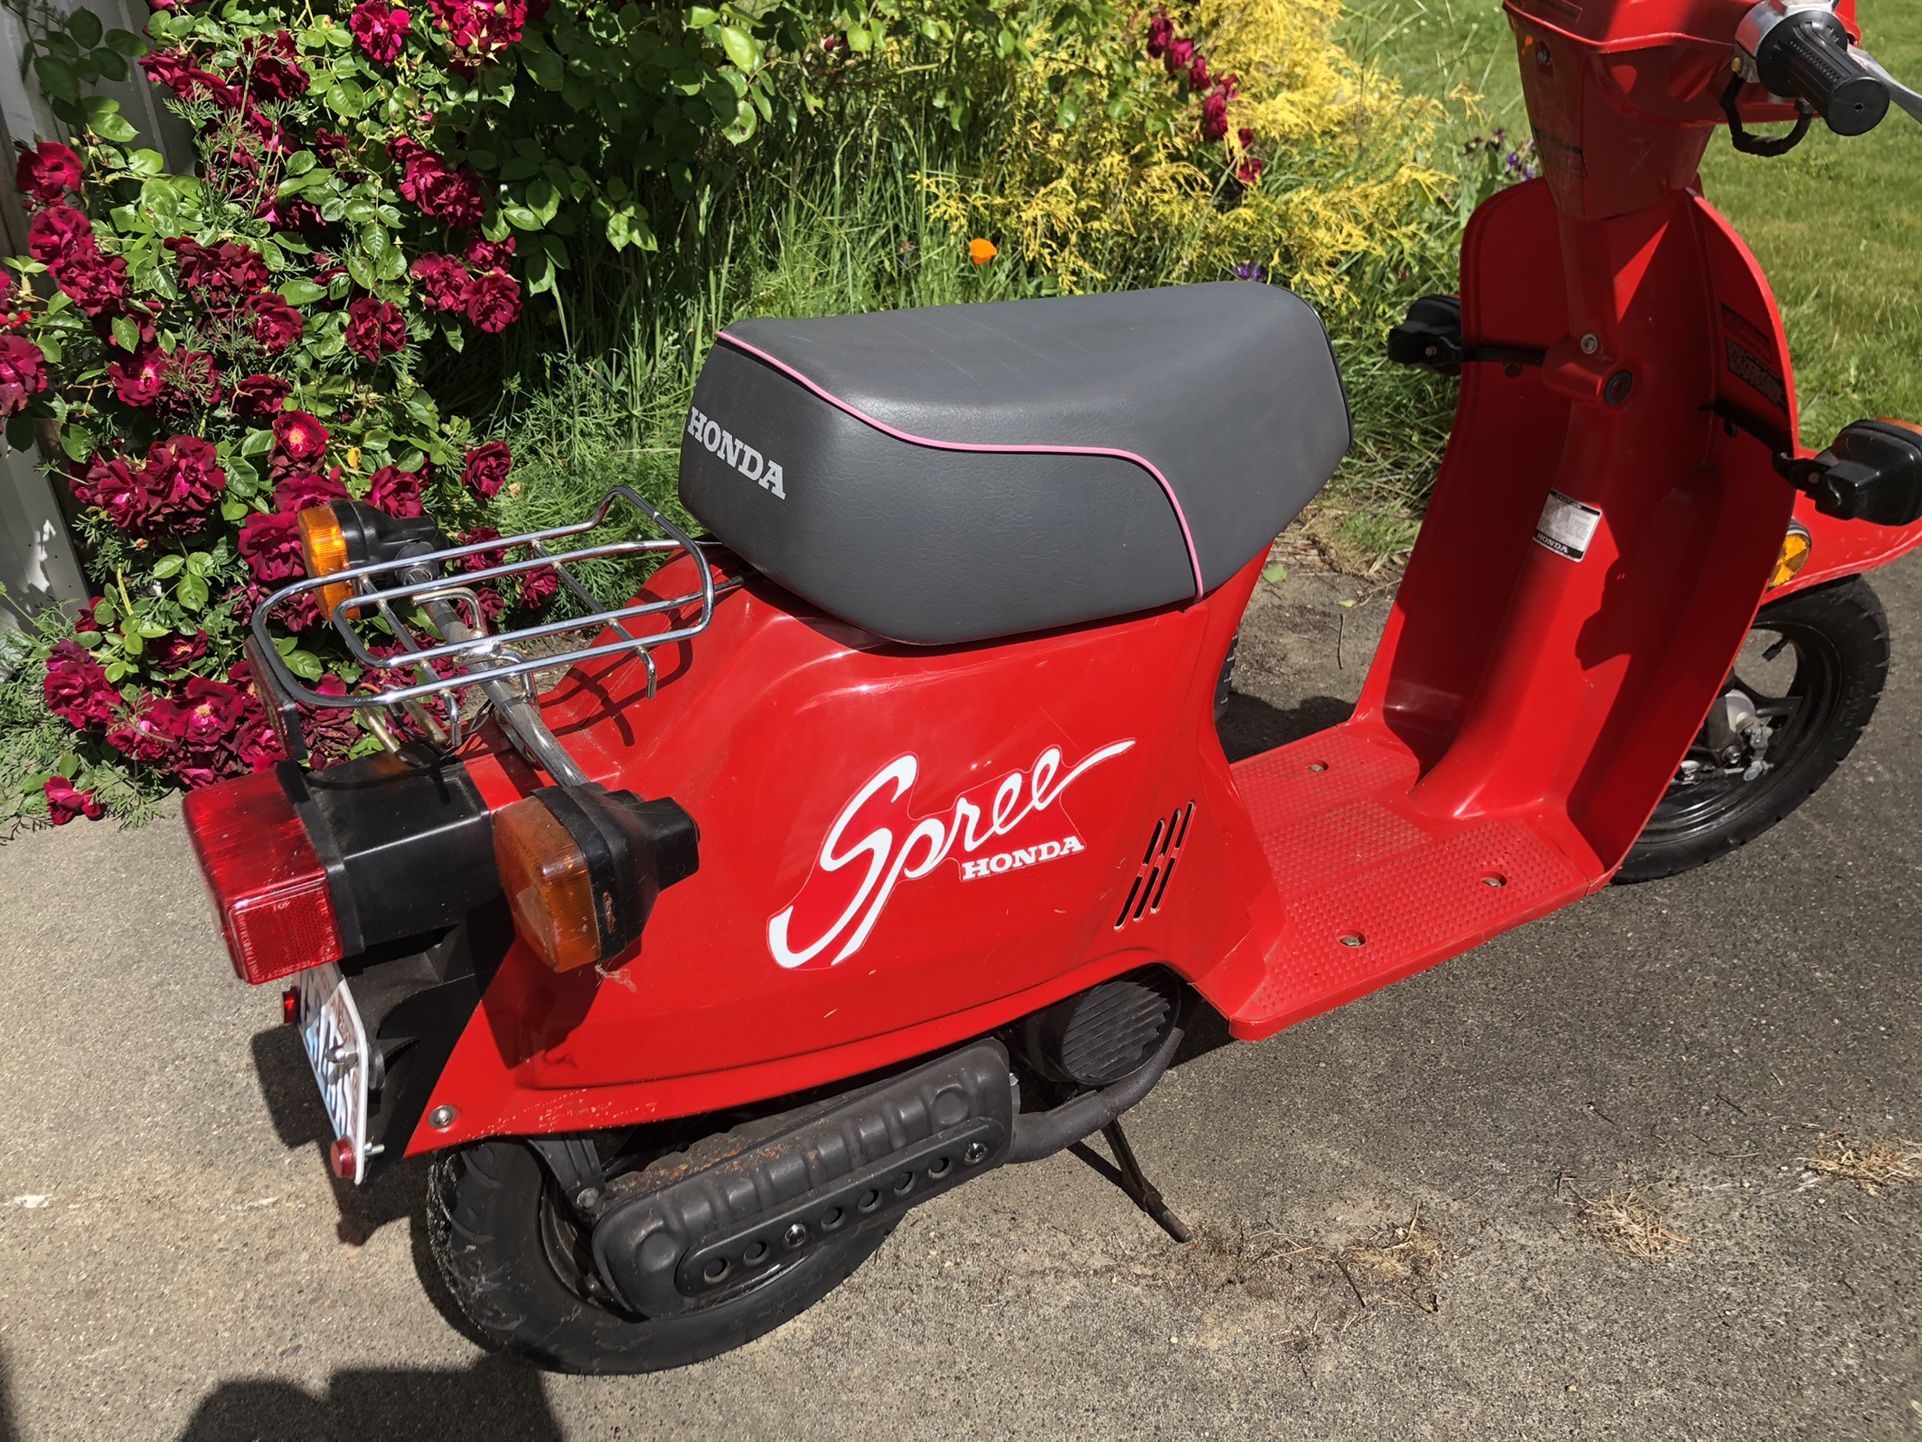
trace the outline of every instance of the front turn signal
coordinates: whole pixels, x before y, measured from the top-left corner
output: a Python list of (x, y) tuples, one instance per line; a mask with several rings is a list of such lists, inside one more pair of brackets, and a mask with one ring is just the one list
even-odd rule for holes
[(561, 972), (613, 962), (639, 939), (660, 890), (692, 875), (698, 864), (698, 830), (689, 814), (672, 800), (645, 801), (628, 791), (611, 792), (592, 783), (581, 786), (543, 789), (497, 812), (492, 820), (496, 865), (519, 933), (551, 969)]
[[(312, 578), (320, 578), (346, 570), (350, 563), (348, 545), (340, 519), (331, 505), (325, 503), (300, 509), (297, 517), (306, 572)], [(344, 581), (320, 587), (322, 610), (331, 618), (336, 607), (353, 594), (353, 583)]]
[(1791, 524), (1784, 540), (1768, 584), (1770, 589), (1778, 588), (1789, 583), (1804, 569), (1812, 555), (1812, 540), (1808, 531), (1798, 524)]

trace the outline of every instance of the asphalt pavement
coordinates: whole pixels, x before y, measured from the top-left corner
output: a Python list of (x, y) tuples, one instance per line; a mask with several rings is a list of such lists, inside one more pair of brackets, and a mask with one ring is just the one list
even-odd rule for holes
[[(0, 853), (0, 1439), (852, 1437), (1487, 1438), (1922, 1439), (1922, 1185), (1868, 1188), (1807, 1164), (1886, 1137), (1922, 1137), (1922, 966), (1915, 925), (1922, 894), (1922, 561), (1879, 579), (1892, 618), (1897, 666), (1876, 724), (1845, 769), (1795, 817), (1740, 854), (1683, 878), (1605, 894), (1258, 1046), (1213, 1046), (1185, 1060), (1129, 1121), (1137, 1153), (1199, 1239), (1173, 1245), (1082, 1155), (1003, 1170), (911, 1213), (881, 1252), (816, 1310), (731, 1356), (655, 1378), (546, 1377), (481, 1352), (449, 1324), (424, 1283), (420, 1167), (403, 1166), (357, 1194), (328, 1178), (318, 1100), (272, 989), (249, 990), (231, 977), (176, 818), (128, 834), (93, 824), (23, 836)], [(1301, 567), (1257, 600), (1229, 730), (1248, 747), (1339, 720), (1359, 684), (1388, 599)]]

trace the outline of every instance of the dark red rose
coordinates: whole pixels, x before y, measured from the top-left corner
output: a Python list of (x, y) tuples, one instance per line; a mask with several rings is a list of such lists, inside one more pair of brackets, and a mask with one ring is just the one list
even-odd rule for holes
[(470, 278), (466, 269), (455, 256), (440, 254), (429, 254), (418, 258), (410, 268), (412, 275), (420, 282), (422, 303), (430, 309), (445, 313), (465, 313), (467, 309)]
[(126, 262), (118, 255), (106, 255), (94, 249), (78, 249), (50, 263), (49, 271), (59, 286), (83, 312), (92, 317), (98, 317), (120, 308), (129, 293)]
[(1206, 57), (1200, 54), (1196, 54), (1188, 71), (1188, 83), (1196, 91), (1205, 90), (1208, 86), (1210, 74)]
[(242, 774), (264, 770), (285, 759), (286, 754), (258, 698), (249, 690), (244, 690), (232, 710), (232, 729), (225, 747), (230, 764), (230, 775), (235, 769)]
[(512, 234), (497, 242), (490, 242), (477, 237), (469, 242), (464, 250), (464, 259), (476, 269), (507, 269), (509, 260), (516, 254), (517, 242)]
[(348, 493), (337, 472), (325, 476), (309, 471), (288, 474), (277, 484), (274, 494), (275, 511), (285, 514), (296, 514), (307, 507), (346, 497)]
[(268, 354), (279, 354), (300, 339), (303, 329), (302, 315), (277, 293), (268, 291), (254, 297), (249, 308), (253, 316), (252, 331), (254, 338)]
[(17, 335), (0, 335), (0, 418), (10, 417), (24, 410), (32, 397), (44, 391), (47, 385), (43, 354), (37, 345)]
[(137, 479), (150, 498), (152, 527), (173, 531), (188, 529), (207, 512), (225, 489), (227, 476), (219, 464), (215, 445), (195, 436), (172, 436), (153, 443)]
[(1253, 156), (1245, 156), (1237, 167), (1236, 174), (1239, 181), (1245, 185), (1252, 185), (1257, 181), (1265, 168), (1265, 161)]
[(78, 253), (95, 251), (96, 244), (92, 223), (82, 212), (62, 203), (47, 207), (35, 215), (29, 227), (29, 251), (33, 258), (50, 265)]
[[(352, 710), (339, 707), (304, 707), (301, 719), (302, 734), (310, 751), (323, 758), (339, 759), (360, 739), (361, 732)], [(343, 697), (348, 689), (339, 677), (328, 674), (315, 683), (313, 689), (323, 695)]]
[[(475, 572), (499, 566), (506, 560), (504, 549), (491, 549), (463, 557), (457, 563), (463, 571)], [(480, 526), (467, 531), (458, 538), (458, 543), (463, 546), (500, 540), (500, 532), (492, 526)]]
[(1203, 101), (1201, 127), (1203, 136), (1210, 141), (1223, 139), (1228, 132), (1228, 95), (1218, 88)]
[(429, 0), (437, 24), (445, 31), (455, 47), (483, 60), (522, 40), (529, 13), (528, 0)]
[(520, 604), (527, 609), (538, 609), (545, 606), (558, 592), (560, 585), (559, 576), (553, 567), (542, 567), (522, 574), (521, 581)]
[(349, 30), (364, 53), (378, 64), (391, 64), (403, 49), (411, 21), (410, 13), (405, 9), (390, 5), (387, 0), (362, 0), (350, 14)]
[(278, 413), (291, 390), (290, 382), (282, 378), (255, 372), (245, 377), (237, 383), (232, 392), (232, 404), (235, 411), (244, 417), (252, 419), (266, 419)]
[[(452, 227), (470, 227), (479, 223), (483, 213), (484, 199), (480, 177), (469, 166), (450, 167), (439, 155), (412, 141), (398, 150), (397, 157), (403, 160), (403, 174), (398, 187), (402, 196), (414, 204), (428, 217), (440, 220)], [(390, 143), (390, 153), (395, 153), (399, 142)]]
[(504, 442), (494, 440), (467, 452), (461, 482), (470, 490), (484, 499), (490, 499), (497, 495), (507, 480), (512, 462), (511, 448)]
[(263, 289), (269, 281), (269, 272), (264, 260), (257, 251), (242, 242), (226, 241), (214, 246), (203, 246), (189, 237), (181, 236), (167, 239), (163, 246), (174, 254), (182, 285), (195, 299), (217, 310), (232, 309)]
[(406, 344), (407, 332), (405, 321), (399, 309), (388, 301), (362, 297), (348, 303), (345, 345), (368, 362), (377, 362), (382, 355), (398, 351)]
[(1146, 50), (1150, 58), (1158, 58), (1165, 54), (1173, 38), (1173, 23), (1165, 14), (1158, 14), (1151, 19), (1147, 29)]
[(318, 206), (302, 197), (283, 198), (264, 194), (256, 208), (257, 217), (279, 230), (305, 230), (316, 229), (327, 223)]
[[(299, 63), (296, 43), (288, 31), (282, 30), (270, 35), (255, 36), (243, 45), (242, 71), (229, 77), (230, 83), (243, 84), (248, 98), (285, 101), (296, 99), (306, 93), (311, 79)], [(272, 122), (263, 117), (266, 128), (272, 128)]]
[(374, 472), (367, 498), (370, 504), (395, 517), (410, 518), (423, 516), (422, 492), (424, 477), (420, 472), (403, 471), (393, 466), (382, 466)]
[(108, 377), (114, 388), (116, 397), (124, 406), (141, 407), (153, 404), (160, 394), (164, 380), (166, 358), (155, 345), (144, 345), (131, 356), (123, 356), (108, 365)]
[(201, 659), (207, 654), (209, 638), (205, 630), (198, 630), (191, 636), (174, 633), (148, 642), (143, 653), (143, 658), (154, 671), (161, 673), (177, 672), (185, 669)]
[(1255, 141), (1255, 131), (1248, 127), (1242, 127), (1237, 132), (1237, 137), (1240, 147), (1244, 150), (1248, 149)]
[(124, 717), (107, 730), (106, 739), (109, 745), (132, 760), (150, 764), (161, 760), (178, 744), (180, 727), (176, 705), (165, 697), (147, 697), (135, 712)]
[(287, 460), (297, 464), (315, 460), (324, 453), (329, 437), (328, 429), (307, 411), (282, 411), (273, 422), (276, 452)]
[(348, 157), (351, 141), (348, 135), (322, 127), (316, 127), (309, 146), (322, 162), (338, 169)]
[(522, 298), (519, 284), (502, 270), (491, 270), (474, 276), (469, 287), (467, 313), (469, 320), (484, 333), (498, 333), (518, 319), (522, 308)]
[(298, 523), (294, 513), (256, 512), (247, 517), (239, 532), (238, 551), (254, 578), (269, 589), (303, 577), (306, 573)]
[(225, 395), (221, 375), (211, 355), (205, 352), (190, 351), (182, 348), (166, 358), (164, 370), (164, 387), (159, 397), (161, 404), (179, 412), (198, 406), (216, 406)]
[(1163, 57), (1167, 72), (1171, 77), (1180, 75), (1189, 68), (1194, 57), (1195, 45), (1191, 39), (1183, 37), (1171, 40)]
[(88, 650), (77, 642), (66, 640), (55, 645), (48, 657), (43, 680), (43, 701), (48, 709), (79, 729), (106, 724), (120, 707), (120, 697)]
[(21, 193), (44, 203), (57, 201), (66, 193), (80, 188), (84, 174), (80, 156), (69, 147), (56, 141), (46, 140), (31, 149), (23, 142), (15, 142), (20, 152), (16, 170), (16, 183)]
[(242, 93), (226, 81), (195, 65), (183, 50), (155, 51), (140, 59), (139, 64), (151, 80), (168, 88), (180, 100), (208, 99), (228, 110), (237, 109), (242, 103)]
[(96, 608), (104, 602), (104, 597), (92, 596), (77, 612), (74, 628), (77, 633), (97, 633), (103, 630), (95, 615)]
[(124, 458), (96, 456), (90, 463), (86, 472), (73, 483), (74, 494), (82, 503), (100, 509), (115, 528), (137, 534), (143, 533), (152, 514), (152, 499), (135, 469)]
[(77, 791), (66, 778), (56, 775), (45, 782), (43, 790), (47, 802), (51, 823), (56, 826), (63, 825), (83, 815), (89, 819), (99, 819), (106, 813), (92, 791)]

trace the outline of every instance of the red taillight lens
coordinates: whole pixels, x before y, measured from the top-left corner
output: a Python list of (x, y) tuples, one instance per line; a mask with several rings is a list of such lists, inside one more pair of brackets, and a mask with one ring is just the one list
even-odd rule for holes
[(236, 973), (249, 983), (260, 984), (338, 958), (343, 952), (325, 870), (277, 775), (271, 769), (190, 793), (184, 804), (184, 819), (211, 894)]

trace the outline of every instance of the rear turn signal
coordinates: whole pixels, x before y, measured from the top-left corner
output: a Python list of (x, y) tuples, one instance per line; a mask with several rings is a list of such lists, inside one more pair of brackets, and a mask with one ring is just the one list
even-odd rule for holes
[(697, 867), (698, 830), (687, 812), (672, 800), (644, 801), (629, 792), (612, 792), (592, 784), (542, 790), (497, 812), (492, 819), (496, 865), (520, 935), (555, 972), (608, 963), (629, 949), (639, 938), (660, 890), (692, 874)]
[[(347, 542), (340, 519), (330, 503), (301, 508), (298, 517), (304, 561), (308, 576), (318, 578), (335, 574), (347, 568), (350, 563)], [(352, 582), (340, 582), (320, 587), (320, 595), (323, 609), (330, 618), (335, 607), (354, 593)]]
[(182, 811), (237, 976), (258, 985), (341, 957), (342, 952), (335, 910), (324, 867), (275, 770), (266, 770), (188, 793)]

